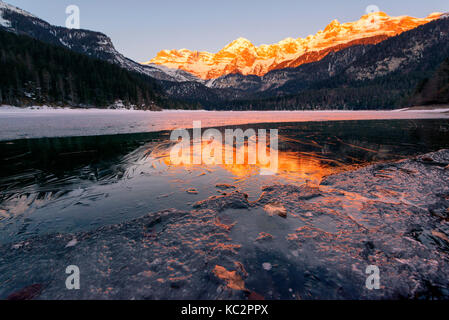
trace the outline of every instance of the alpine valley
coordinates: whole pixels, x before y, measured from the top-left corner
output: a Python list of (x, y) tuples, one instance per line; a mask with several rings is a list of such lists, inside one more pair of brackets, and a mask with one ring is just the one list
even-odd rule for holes
[[(449, 43), (449, 14), (433, 13), (424, 18), (415, 18), (406, 16), (392, 17), (382, 12), (369, 13), (356, 22), (341, 23), (334, 19), (325, 29), (303, 39), (287, 38), (275, 44), (255, 46), (247, 39), (239, 38), (216, 53), (201, 52), (186, 50), (164, 50), (148, 62), (139, 63), (127, 58), (116, 50), (110, 38), (101, 33), (85, 30), (69, 29), (52, 25), (25, 11), (0, 1), (0, 29), (1, 33), (0, 62), (8, 66), (9, 80), (0, 82), (0, 103), (17, 105), (46, 104), (79, 106), (83, 107), (121, 105), (140, 109), (175, 108), (230, 110), (392, 109), (417, 104), (435, 104), (447, 102)], [(40, 50), (63, 53), (59, 50), (71, 51), (77, 58), (70, 59), (97, 69), (97, 78), (106, 79), (113, 73), (121, 73), (120, 78), (129, 81), (128, 89), (108, 89), (118, 85), (111, 83), (95, 90), (102, 92), (101, 99), (92, 99), (88, 84), (96, 81), (87, 74), (81, 74), (76, 66), (69, 72), (54, 70), (37, 57), (45, 55)], [(64, 60), (56, 59), (52, 64), (64, 64)], [(47, 45), (42, 47), (36, 45), (43, 42)]]

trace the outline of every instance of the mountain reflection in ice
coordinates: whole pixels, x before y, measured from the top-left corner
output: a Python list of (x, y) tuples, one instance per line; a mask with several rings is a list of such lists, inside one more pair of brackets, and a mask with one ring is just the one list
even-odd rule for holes
[(244, 130), (251, 128), (279, 128), (279, 170), (276, 176), (263, 176), (259, 174), (261, 166), (244, 164), (238, 165), (172, 165), (169, 155), (173, 142), (169, 141), (169, 132), (124, 135), (21, 140), (0, 143), (1, 154), (0, 171), (0, 242), (11, 242), (37, 234), (56, 232), (73, 232), (119, 222), (138, 217), (147, 213), (170, 208), (186, 210), (195, 202), (223, 192), (217, 185), (227, 185), (248, 194), (250, 199), (255, 200), (261, 195), (261, 186), (287, 182), (298, 186), (306, 182), (318, 185), (322, 178), (331, 174), (376, 161), (383, 161), (436, 150), (448, 144), (448, 120), (397, 120), (391, 121), (363, 121), (239, 126)]
[[(449, 147), (449, 120), (403, 120), (399, 121), (359, 121), (241, 126), (242, 129), (279, 129), (279, 169), (276, 175), (260, 175), (261, 164), (174, 165), (169, 156), (173, 142), (169, 140), (170, 132), (125, 135), (21, 140), (0, 142), (0, 299), (13, 293), (45, 299), (235, 299), (250, 298), (287, 299), (337, 299), (419, 297), (447, 297), (449, 227), (446, 221), (449, 203), (449, 151), (443, 151), (423, 157), (395, 163), (388, 162)], [(65, 267), (74, 263), (83, 270), (83, 290), (68, 291), (64, 287)], [(365, 268), (369, 263), (382, 267), (382, 291), (365, 290)], [(215, 141), (217, 148), (223, 148), (219, 141)]]

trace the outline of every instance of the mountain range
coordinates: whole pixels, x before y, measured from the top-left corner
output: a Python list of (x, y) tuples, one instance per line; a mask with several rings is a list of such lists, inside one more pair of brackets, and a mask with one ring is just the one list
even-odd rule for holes
[(248, 40), (241, 38), (234, 41), (215, 54), (186, 50), (163, 50), (153, 59), (146, 63), (139, 63), (125, 57), (115, 49), (110, 38), (101, 33), (87, 30), (77, 30), (54, 26), (25, 11), (0, 1), (0, 30), (30, 37), (37, 40), (116, 65), (133, 73), (137, 73), (154, 79), (168, 100), (179, 101), (190, 108), (223, 109), (343, 109), (389, 109), (423, 101), (413, 96), (426, 86), (443, 85), (441, 71), (437, 82), (430, 81), (449, 55), (449, 23), (448, 14), (434, 13), (424, 18), (414, 18), (406, 16), (392, 17), (380, 12), (368, 14), (356, 22), (342, 23), (334, 20), (322, 31), (303, 39), (288, 38), (276, 44), (256, 47)]
[(325, 29), (305, 38), (287, 38), (275, 44), (256, 47), (248, 39), (240, 38), (227, 45), (217, 53), (191, 51), (186, 49), (176, 50), (163, 50), (146, 64), (159, 64), (170, 68), (184, 70), (204, 80), (215, 79), (228, 74), (235, 74), (263, 76), (270, 71), (280, 69), (297, 67), (303, 64), (318, 61), (331, 52), (337, 51), (349, 46), (360, 44), (374, 44), (437, 19), (442, 15), (438, 13), (434, 13), (425, 18), (415, 18), (407, 16), (391, 17), (382, 12), (374, 12), (363, 16), (359, 21), (341, 24), (336, 20), (332, 21)]

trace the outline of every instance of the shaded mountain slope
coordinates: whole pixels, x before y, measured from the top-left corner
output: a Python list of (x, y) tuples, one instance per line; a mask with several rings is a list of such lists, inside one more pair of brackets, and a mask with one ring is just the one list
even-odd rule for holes
[(436, 71), (431, 77), (424, 80), (419, 84), (410, 100), (410, 105), (418, 105), (441, 104), (449, 104), (449, 59), (446, 59), (439, 67)]
[(124, 56), (116, 50), (110, 38), (103, 33), (86, 30), (70, 29), (52, 25), (45, 21), (25, 11), (1, 1), (0, 2), (0, 16), (3, 22), (0, 26), (0, 28), (18, 34), (27, 35), (33, 38), (47, 43), (64, 47), (76, 52), (84, 54), (116, 64), (128, 70), (144, 74), (160, 80), (171, 81), (198, 81), (196, 77), (182, 70), (169, 70), (161, 66), (152, 65), (144, 66)]
[(142, 109), (152, 109), (178, 107), (176, 103), (169, 101), (157, 83), (150, 77), (123, 69), (116, 65), (86, 56), (58, 46), (50, 45), (23, 35), (18, 35), (0, 30), (0, 104), (19, 105), (46, 104), (64, 106), (90, 107), (88, 106), (105, 107), (115, 104)]

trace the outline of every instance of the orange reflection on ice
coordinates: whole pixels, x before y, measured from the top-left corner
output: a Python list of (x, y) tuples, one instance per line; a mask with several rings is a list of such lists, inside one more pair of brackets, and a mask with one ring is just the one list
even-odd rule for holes
[[(266, 155), (270, 156), (270, 149), (266, 146), (261, 146), (259, 141), (256, 141), (256, 148), (251, 148), (247, 142), (238, 149), (234, 146), (232, 148), (234, 162), (230, 163), (225, 160), (226, 149), (231, 147), (214, 139), (213, 141), (203, 141), (200, 148), (194, 148), (191, 144), (189, 153), (180, 153), (176, 163), (171, 160), (170, 153), (170, 149), (162, 148), (156, 148), (151, 155), (153, 158), (157, 159), (169, 167), (183, 167), (187, 169), (203, 169), (214, 170), (214, 168), (223, 168), (239, 179), (255, 175), (259, 175), (264, 170), (271, 170), (272, 164), (261, 161), (257, 156), (254, 164), (248, 160), (250, 153), (263, 147), (266, 148)], [(318, 184), (324, 176), (334, 173), (337, 169), (329, 165), (330, 160), (320, 158), (316, 154), (277, 150), (277, 171), (276, 176), (289, 180), (292, 182), (297, 181), (302, 182), (307, 181)], [(235, 164), (238, 154), (244, 155), (244, 162), (241, 164)], [(200, 164), (193, 164), (195, 156), (202, 160)], [(205, 157), (209, 157), (206, 162)]]

